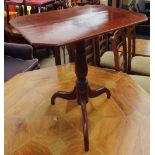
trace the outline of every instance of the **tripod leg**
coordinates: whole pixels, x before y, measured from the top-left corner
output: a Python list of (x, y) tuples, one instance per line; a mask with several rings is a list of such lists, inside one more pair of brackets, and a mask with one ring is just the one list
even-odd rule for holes
[(51, 104), (54, 105), (55, 103), (56, 96), (57, 97), (59, 97), (65, 99), (71, 100), (76, 99), (76, 88), (73, 88), (75, 89), (71, 92), (59, 91), (54, 94), (51, 98)]
[(88, 89), (88, 95), (91, 99), (92, 98), (96, 97), (104, 93), (105, 93), (107, 94), (107, 98), (110, 98), (111, 94), (109, 90), (106, 88), (105, 87), (99, 88), (95, 90), (91, 90), (90, 86)]
[(84, 143), (84, 148), (87, 153), (89, 150), (89, 143), (88, 128), (87, 115), (86, 106), (86, 102), (83, 100), (81, 100), (81, 104), (82, 116), (83, 117), (82, 120), (83, 129)]

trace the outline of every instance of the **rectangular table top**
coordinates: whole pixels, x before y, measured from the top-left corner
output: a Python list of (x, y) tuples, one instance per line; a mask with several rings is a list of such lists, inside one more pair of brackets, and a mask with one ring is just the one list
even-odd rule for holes
[(77, 7), (61, 10), (52, 11), (43, 13), (17, 17), (15, 20), (10, 21), (11, 25), (15, 27), (32, 45), (52, 45), (57, 46), (64, 45), (84, 39), (99, 35), (100, 34), (121, 28), (133, 25), (147, 20), (147, 17), (143, 14), (133, 12), (129, 11), (123, 9), (113, 8), (109, 6), (91, 5), (87, 5), (85, 6)]

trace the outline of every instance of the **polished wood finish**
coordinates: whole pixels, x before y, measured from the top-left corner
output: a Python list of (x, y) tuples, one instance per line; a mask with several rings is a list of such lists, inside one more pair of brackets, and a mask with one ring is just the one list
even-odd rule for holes
[[(11, 21), (11, 23), (32, 45), (39, 46), (58, 46), (72, 43), (83, 38), (88, 38), (91, 36), (97, 35), (101, 33), (116, 29), (141, 22), (147, 20), (146, 16), (142, 14), (130, 12), (128, 11), (114, 8), (105, 6), (82, 6), (84, 7), (71, 8), (64, 10), (59, 10), (38, 14), (27, 16), (21, 17), (17, 17), (15, 20)], [(59, 65), (60, 60), (59, 53), (56, 60), (56, 65)]]
[(54, 106), (49, 106), (51, 94), (61, 89), (70, 91), (69, 90), (73, 89), (76, 78), (74, 71), (74, 65), (61, 65), (61, 66), (43, 69), (31, 72), (19, 74), (8, 81), (4, 84), (5, 102), (5, 110), (4, 114), (5, 124), (4, 128), (5, 134), (5, 155), (55, 155), (59, 154), (64, 155), (80, 155), (85, 154), (92, 155), (149, 155), (149, 95), (132, 80), (127, 74), (120, 72), (114, 72), (106, 71), (100, 68), (89, 66), (88, 79), (92, 88), (95, 89), (103, 85), (109, 88), (112, 94), (111, 98), (107, 100), (105, 95), (101, 95), (94, 99), (90, 99), (87, 105), (87, 116), (89, 127), (89, 136), (90, 150), (87, 154), (83, 150), (83, 142), (82, 135), (83, 133), (81, 125), (82, 118), (81, 113), (80, 106), (76, 104), (75, 100), (71, 101), (63, 100), (57, 97), (57, 104)]
[[(11, 21), (11, 24), (20, 31), (25, 38), (33, 45), (38, 45), (49, 46), (47, 45), (59, 46), (76, 42), (75, 71), (77, 77), (77, 81), (75, 85), (77, 102), (81, 105), (82, 109), (83, 119), (83, 128), (85, 152), (89, 150), (88, 131), (86, 113), (86, 107), (84, 106), (88, 101), (88, 97), (95, 97), (103, 93), (107, 93), (107, 98), (110, 98), (110, 91), (106, 88), (102, 88), (95, 90), (91, 90), (88, 83), (86, 79), (87, 73), (87, 67), (85, 49), (84, 43), (84, 39), (95, 36), (120, 28), (125, 27), (136, 24), (144, 21), (148, 19), (145, 15), (124, 10), (120, 9), (113, 9), (112, 7), (92, 5), (88, 6), (66, 9), (67, 10), (55, 11), (34, 15), (26, 16), (21, 18), (20, 16), (13, 21)], [(71, 99), (74, 95), (74, 90), (70, 93), (66, 92), (57, 92), (53, 95), (51, 99), (51, 103), (54, 104), (55, 98), (58, 97), (67, 98), (71, 96)]]
[(91, 37), (124, 27), (136, 24), (147, 20), (147, 17), (143, 14), (133, 12), (108, 6), (86, 5), (87, 6), (76, 7), (63, 10), (56, 10), (39, 14), (35, 14), (28, 16), (18, 17), (10, 22), (16, 29), (20, 31), (23, 36), (33, 45), (46, 45), (59, 46), (64, 45), (81, 40), (87, 38)]

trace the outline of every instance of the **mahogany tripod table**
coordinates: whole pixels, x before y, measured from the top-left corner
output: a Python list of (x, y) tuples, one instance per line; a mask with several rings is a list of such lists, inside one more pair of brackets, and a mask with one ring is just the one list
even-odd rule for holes
[(88, 129), (87, 118), (86, 105), (89, 97), (96, 97), (102, 93), (106, 93), (108, 99), (111, 95), (110, 92), (107, 88), (103, 87), (96, 90), (91, 90), (91, 89), (86, 78), (88, 70), (86, 59), (84, 39), (97, 36), (97, 35), (105, 33), (121, 28), (128, 27), (147, 20), (147, 18), (144, 14), (136, 13), (121, 9), (114, 8), (106, 6), (90, 5), (86, 5), (88, 6), (83, 6), (79, 7), (42, 13), (40, 14), (36, 14), (28, 16), (18, 17), (10, 22), (12, 26), (14, 26), (32, 45), (51, 46), (59, 47), (60, 46), (69, 44), (74, 42), (76, 47), (75, 60), (75, 72), (77, 79), (75, 86), (72, 92), (63, 92), (61, 91), (57, 92), (52, 96), (51, 101), (52, 104), (55, 104), (56, 97), (60, 97), (66, 99), (77, 99), (77, 101), (81, 106), (83, 118), (83, 123), (84, 145), (85, 151), (89, 151), (89, 144)]

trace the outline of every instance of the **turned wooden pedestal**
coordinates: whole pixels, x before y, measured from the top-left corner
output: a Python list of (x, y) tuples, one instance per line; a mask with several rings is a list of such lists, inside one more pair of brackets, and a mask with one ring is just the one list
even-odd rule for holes
[(76, 43), (75, 63), (75, 73), (77, 77), (77, 80), (74, 88), (72, 92), (69, 92), (59, 91), (54, 94), (51, 99), (51, 104), (55, 105), (55, 99), (58, 97), (70, 100), (77, 99), (77, 102), (80, 106), (81, 104), (81, 109), (83, 118), (82, 123), (83, 127), (84, 143), (84, 147), (85, 151), (89, 151), (89, 143), (88, 128), (87, 117), (86, 106), (89, 97), (91, 98), (96, 97), (104, 93), (108, 94), (107, 95), (107, 98), (110, 98), (111, 95), (109, 90), (107, 88), (103, 87), (96, 90), (91, 90), (91, 89), (86, 78), (88, 72), (88, 68), (86, 60), (85, 45), (85, 44), (84, 40), (83, 40)]

